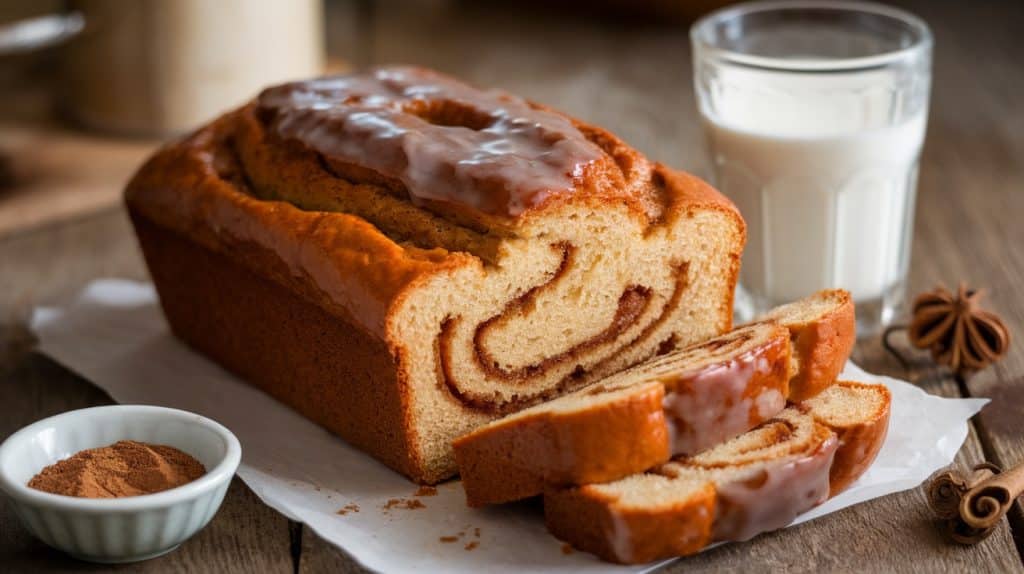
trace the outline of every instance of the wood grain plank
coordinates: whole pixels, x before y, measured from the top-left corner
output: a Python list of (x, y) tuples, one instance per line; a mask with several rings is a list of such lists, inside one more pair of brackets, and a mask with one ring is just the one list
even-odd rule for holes
[(0, 191), (0, 237), (22, 231), (111, 209), (119, 204), (123, 186), (145, 158), (156, 148), (157, 142), (117, 139), (89, 133), (72, 131), (60, 125), (16, 124), (0, 122), (0, 159), (5, 163), (8, 181)]
[[(1024, 213), (1024, 176), (1024, 109), (1019, 104), (1019, 94), (1024, 93), (1024, 70), (1012, 54), (1020, 54), (1020, 31), (1024, 25), (1024, 3), (982, 3), (972, 7), (969, 19), (963, 17), (962, 7), (948, 2), (929, 3), (917, 1), (911, 7), (932, 24), (937, 46), (931, 114), (919, 195), (912, 292), (927, 289), (940, 282), (953, 288), (961, 280), (987, 290), (986, 306), (1000, 314), (1016, 339), (1003, 362), (970, 378), (967, 385), (970, 395), (991, 398), (992, 402), (977, 418), (976, 427), (991, 461), (1005, 468), (1024, 462), (1024, 349), (1024, 308), (1019, 295), (1024, 279), (1024, 227), (1019, 222)], [(1019, 500), (1010, 514), (1020, 552), (1024, 555), (1024, 510)]]
[(33, 306), (50, 303), (74, 294), (89, 281), (98, 277), (121, 277), (141, 280), (148, 277), (126, 215), (119, 206), (96, 214), (22, 233), (0, 239), (0, 259), (2, 266), (0, 273), (0, 324), (24, 323)]

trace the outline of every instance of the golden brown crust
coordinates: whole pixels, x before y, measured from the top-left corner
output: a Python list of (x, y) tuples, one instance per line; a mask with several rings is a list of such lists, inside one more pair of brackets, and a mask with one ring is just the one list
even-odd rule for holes
[(287, 203), (261, 200), (248, 194), (233, 180), (237, 166), (221, 167), (218, 162), (229, 162), (228, 140), (232, 137), (234, 125), (242, 111), (227, 115), (189, 137), (162, 149), (141, 168), (126, 188), (126, 203), (133, 211), (212, 250), (223, 252), (264, 276), (287, 285), (299, 295), (384, 340), (386, 318), (402, 293), (429, 275), (471, 262), (465, 254), (400, 246), (363, 219), (348, 214), (301, 210)]
[(840, 298), (841, 303), (827, 316), (809, 323), (797, 326), (791, 328), (794, 348), (800, 370), (791, 382), (791, 401), (799, 402), (812, 398), (833, 384), (842, 370), (856, 341), (854, 304), (849, 293), (842, 290), (835, 290), (834, 296)]
[(818, 419), (838, 435), (839, 445), (830, 473), (830, 496), (835, 496), (847, 488), (865, 472), (875, 460), (884, 442), (888, 429), (891, 405), (891, 394), (887, 388), (881, 385), (868, 384), (850, 381), (840, 381), (835, 384), (839, 387), (864, 389), (882, 396), (881, 406), (873, 415), (862, 422), (850, 425), (841, 425), (827, 419)]
[(524, 417), (513, 434), (500, 427), (487, 427), (474, 434), (470, 440), (463, 436), (452, 443), (469, 505), (474, 507), (517, 500), (540, 494), (546, 485), (566, 485), (605, 482), (655, 465), (668, 459), (668, 432), (661, 406), (665, 388), (660, 384), (653, 383), (641, 386), (621, 399), (579, 412), (557, 413), (546, 411)]
[(712, 482), (706, 482), (685, 500), (675, 505), (650, 509), (615, 508), (615, 502), (593, 492), (587, 486), (561, 490), (554, 496), (544, 496), (545, 523), (550, 532), (560, 540), (571, 540), (574, 548), (594, 554), (609, 562), (640, 564), (667, 557), (691, 555), (698, 552), (711, 542), (715, 511), (716, 493)]

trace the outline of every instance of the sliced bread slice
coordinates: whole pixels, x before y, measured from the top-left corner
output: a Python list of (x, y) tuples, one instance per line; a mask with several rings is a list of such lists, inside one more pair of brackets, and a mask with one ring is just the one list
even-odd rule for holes
[(818, 422), (827, 426), (837, 434), (840, 446), (830, 473), (830, 496), (834, 496), (848, 487), (868, 468), (877, 456), (887, 434), (890, 415), (891, 394), (885, 386), (843, 381), (803, 403)]
[(646, 472), (608, 483), (546, 490), (544, 500), (546, 525), (553, 534), (577, 548), (619, 563), (638, 563), (695, 553), (713, 541), (746, 540), (760, 533), (784, 527), (795, 518), (851, 483), (867, 469), (882, 445), (888, 420), (890, 395), (885, 386), (840, 382), (815, 400), (792, 406), (758, 428), (693, 457), (677, 459)]
[(798, 301), (776, 307), (761, 318), (758, 322), (772, 322), (784, 325), (790, 330), (793, 346), (794, 376), (790, 383), (790, 401), (799, 402), (812, 398), (830, 386), (839, 375), (855, 343), (855, 308), (850, 292), (839, 289), (821, 291)]
[(521, 499), (540, 494), (547, 483), (567, 485), (606, 481), (632, 474), (626, 469), (649, 468), (670, 458), (669, 430), (662, 407), (665, 386), (657, 380), (641, 382), (619, 377), (568, 395), (566, 399), (531, 408), (506, 417), (501, 425), (489, 425), (453, 443), (469, 506), (478, 506)]
[(788, 329), (768, 322), (744, 327), (710, 340), (658, 358), (608, 378), (592, 386), (495, 421), (452, 443), (470, 506), (507, 502), (541, 494), (546, 485), (573, 485), (614, 480), (661, 464), (675, 454), (694, 453), (737, 435), (774, 416), (785, 407), (791, 363)]
[[(846, 292), (828, 291), (779, 309), (775, 319), (766, 319), (651, 360), (576, 392), (495, 421), (453, 441), (454, 450), (469, 505), (478, 506), (512, 501), (540, 494), (546, 484), (561, 486), (606, 482), (648, 469), (677, 455), (693, 454), (749, 430), (781, 411), (792, 394), (790, 381), (800, 380), (804, 388), (827, 389), (845, 362), (853, 342), (854, 325), (851, 300)], [(815, 340), (829, 348), (818, 350)], [(829, 327), (817, 325), (816, 316)], [(795, 369), (811, 370), (809, 376)], [(832, 376), (827, 382), (818, 378)]]

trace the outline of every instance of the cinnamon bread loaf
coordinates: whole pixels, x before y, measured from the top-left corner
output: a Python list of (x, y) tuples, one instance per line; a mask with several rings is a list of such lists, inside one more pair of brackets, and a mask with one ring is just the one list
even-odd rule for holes
[[(745, 432), (777, 414), (791, 397), (791, 381), (800, 381), (802, 390), (828, 388), (844, 365), (853, 343), (855, 327), (852, 301), (846, 291), (824, 291), (773, 311), (769, 318), (641, 364), (577, 392), (494, 421), (458, 438), (453, 444), (468, 505), (477, 506), (506, 502), (541, 494), (545, 485), (568, 486), (615, 480), (667, 461), (670, 456), (693, 454)], [(832, 337), (816, 336), (827, 331)]]
[(434, 483), (456, 473), (451, 440), (497, 417), (574, 390), (660, 353), (719, 334), (731, 328), (732, 300), (745, 231), (735, 206), (700, 180), (652, 162), (604, 130), (509, 94), (477, 89), (427, 69), (393, 67), (272, 87), (253, 101), (157, 152), (127, 185), (126, 202), (172, 332), (199, 351), (416, 481)]
[(886, 434), (891, 396), (885, 386), (840, 382), (813, 400), (789, 408), (761, 426), (719, 446), (692, 457), (679, 459), (614, 482), (546, 491), (544, 499), (545, 519), (552, 534), (578, 548), (614, 562), (639, 563), (696, 553), (711, 542), (745, 540), (766, 531), (785, 527), (796, 517), (840, 491), (863, 473), (877, 455)]

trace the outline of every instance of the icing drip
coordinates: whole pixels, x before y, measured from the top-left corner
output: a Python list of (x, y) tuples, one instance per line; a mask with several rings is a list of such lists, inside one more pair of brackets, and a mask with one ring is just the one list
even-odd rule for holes
[(369, 169), (403, 183), (413, 204), (421, 205), (427, 201), (464, 204), (485, 213), (514, 216), (545, 201), (550, 195), (571, 192), (587, 165), (603, 157), (603, 152), (562, 115), (532, 108), (525, 100), (502, 92), (477, 89), (440, 74), (416, 68), (378, 68), (365, 74), (329, 77), (268, 88), (257, 99), (262, 114), (270, 119), (270, 128), (283, 138), (298, 140), (327, 158)]
[(674, 385), (667, 385), (663, 405), (669, 425), (672, 455), (693, 454), (739, 435), (781, 411), (785, 406), (785, 398), (779, 389), (771, 386), (751, 384), (754, 377), (769, 375), (774, 367), (767, 358), (758, 352), (751, 352), (725, 363), (717, 364), (699, 373), (685, 375)]
[(739, 541), (747, 540), (761, 533), (785, 527), (802, 513), (825, 501), (828, 497), (830, 488), (829, 473), (838, 444), (834, 434), (813, 452), (804, 456), (790, 457), (774, 462), (756, 470), (746, 481), (728, 477), (720, 483), (716, 481), (719, 506), (714, 528), (715, 540)]

